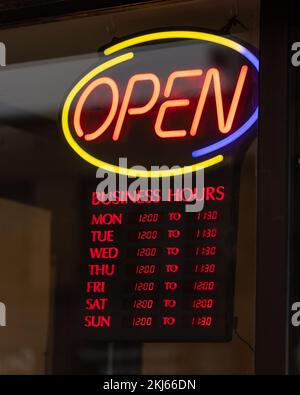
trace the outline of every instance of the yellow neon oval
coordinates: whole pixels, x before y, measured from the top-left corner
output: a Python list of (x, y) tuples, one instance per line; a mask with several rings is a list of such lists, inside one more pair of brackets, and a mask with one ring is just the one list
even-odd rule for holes
[[(85, 75), (81, 80), (77, 82), (68, 95), (63, 107), (62, 114), (62, 127), (64, 135), (68, 143), (75, 152), (83, 159), (94, 166), (102, 168), (108, 171), (131, 177), (139, 177), (152, 178), (176, 176), (190, 173), (202, 169), (210, 167), (223, 161), (223, 155), (217, 155), (207, 160), (194, 164), (173, 169), (152, 171), (150, 170), (140, 170), (120, 167), (101, 160), (86, 152), (76, 141), (73, 137), (69, 127), (69, 113), (73, 100), (81, 89), (92, 79), (100, 73), (123, 62), (127, 61), (134, 58), (134, 52), (129, 52), (107, 61), (98, 66)], [(172, 31), (168, 32), (153, 33), (133, 38), (112, 46), (104, 51), (105, 56), (130, 46), (153, 40), (176, 38), (196, 39), (209, 41), (236, 49), (241, 45), (225, 38), (209, 34), (190, 31)]]

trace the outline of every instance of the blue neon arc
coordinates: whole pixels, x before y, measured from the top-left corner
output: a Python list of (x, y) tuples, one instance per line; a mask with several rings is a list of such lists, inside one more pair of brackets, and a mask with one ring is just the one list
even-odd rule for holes
[(241, 54), (245, 56), (253, 65), (255, 67), (258, 72), (259, 70), (259, 61), (257, 57), (250, 51), (247, 48), (243, 47), (241, 51)]
[[(248, 131), (251, 126), (257, 121), (258, 117), (258, 105), (254, 112), (248, 120), (238, 129), (229, 136), (215, 143), (203, 148), (196, 150), (192, 152), (192, 157), (197, 158), (209, 154), (218, 150), (230, 144), (239, 138)], [(248, 59), (250, 63), (254, 66), (257, 71), (259, 71), (259, 61), (257, 57), (251, 52), (247, 48), (240, 46), (239, 52)]]
[(257, 121), (258, 117), (258, 106), (255, 111), (249, 119), (237, 130), (234, 133), (218, 142), (201, 149), (196, 150), (192, 152), (192, 156), (195, 158), (211, 153), (220, 149), (230, 144), (239, 138)]

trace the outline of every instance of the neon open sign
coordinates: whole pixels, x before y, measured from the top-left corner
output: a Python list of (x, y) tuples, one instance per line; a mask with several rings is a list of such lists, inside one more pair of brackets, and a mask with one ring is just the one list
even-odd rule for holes
[(93, 165), (126, 175), (134, 175), (130, 169), (118, 167), (112, 158), (127, 157), (132, 165), (143, 165), (147, 168), (154, 165), (180, 165), (179, 169), (156, 172), (140, 171), (138, 175), (148, 177), (181, 174), (194, 171), (201, 167), (208, 167), (222, 161), (225, 147), (241, 138), (255, 124), (258, 115), (257, 100), (257, 88), (258, 60), (255, 55), (239, 43), (216, 35), (192, 31), (169, 31), (142, 35), (123, 41), (104, 50), (105, 61), (90, 71), (73, 87), (64, 104), (62, 115), (62, 124), (65, 137), (72, 148), (85, 160)]

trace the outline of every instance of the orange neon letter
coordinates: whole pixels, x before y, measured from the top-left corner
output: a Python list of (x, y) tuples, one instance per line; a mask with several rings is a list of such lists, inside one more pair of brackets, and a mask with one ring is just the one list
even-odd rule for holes
[[(74, 113), (74, 128), (78, 136), (80, 137), (84, 136), (84, 140), (91, 141), (97, 138), (104, 133), (107, 128), (108, 128), (114, 117), (117, 109), (119, 98), (119, 93), (117, 85), (113, 79), (107, 77), (103, 77), (93, 81), (92, 83), (88, 85), (81, 95), (77, 103)], [(83, 107), (88, 97), (94, 89), (101, 85), (108, 85), (112, 92), (112, 101), (110, 110), (108, 115), (106, 119), (100, 127), (94, 131), (86, 134), (84, 132), (82, 129), (80, 119)]]
[[(155, 126), (155, 131), (158, 136), (164, 138), (169, 138), (184, 137), (187, 133), (187, 131), (183, 129), (172, 130), (166, 131), (162, 130), (162, 125), (166, 110), (171, 107), (181, 107), (188, 106), (191, 100), (188, 99), (175, 99), (171, 100), (166, 100), (160, 107), (156, 121)], [(165, 97), (170, 97), (171, 92), (175, 78), (197, 77), (202, 75), (202, 69), (197, 69), (195, 70), (188, 70), (176, 71), (170, 74), (168, 78), (164, 94)]]
[(192, 136), (196, 135), (197, 131), (201, 118), (208, 93), (211, 82), (213, 80), (216, 104), (217, 113), (218, 125), (220, 132), (226, 134), (231, 130), (233, 122), (244, 84), (245, 80), (248, 70), (248, 66), (243, 65), (241, 69), (231, 104), (226, 122), (225, 123), (224, 115), (223, 102), (221, 89), (220, 76), (219, 70), (214, 68), (209, 69), (207, 72), (195, 114), (190, 132)]
[[(118, 141), (120, 134), (124, 121), (125, 116), (127, 112), (131, 115), (140, 115), (145, 113), (151, 110), (155, 104), (159, 96), (160, 90), (160, 82), (158, 78), (155, 74), (151, 73), (147, 73), (143, 74), (136, 74), (129, 79), (120, 111), (116, 125), (113, 135), (113, 140)], [(135, 83), (141, 81), (151, 81), (153, 84), (153, 93), (148, 103), (141, 107), (133, 108), (128, 108), (129, 103)]]

